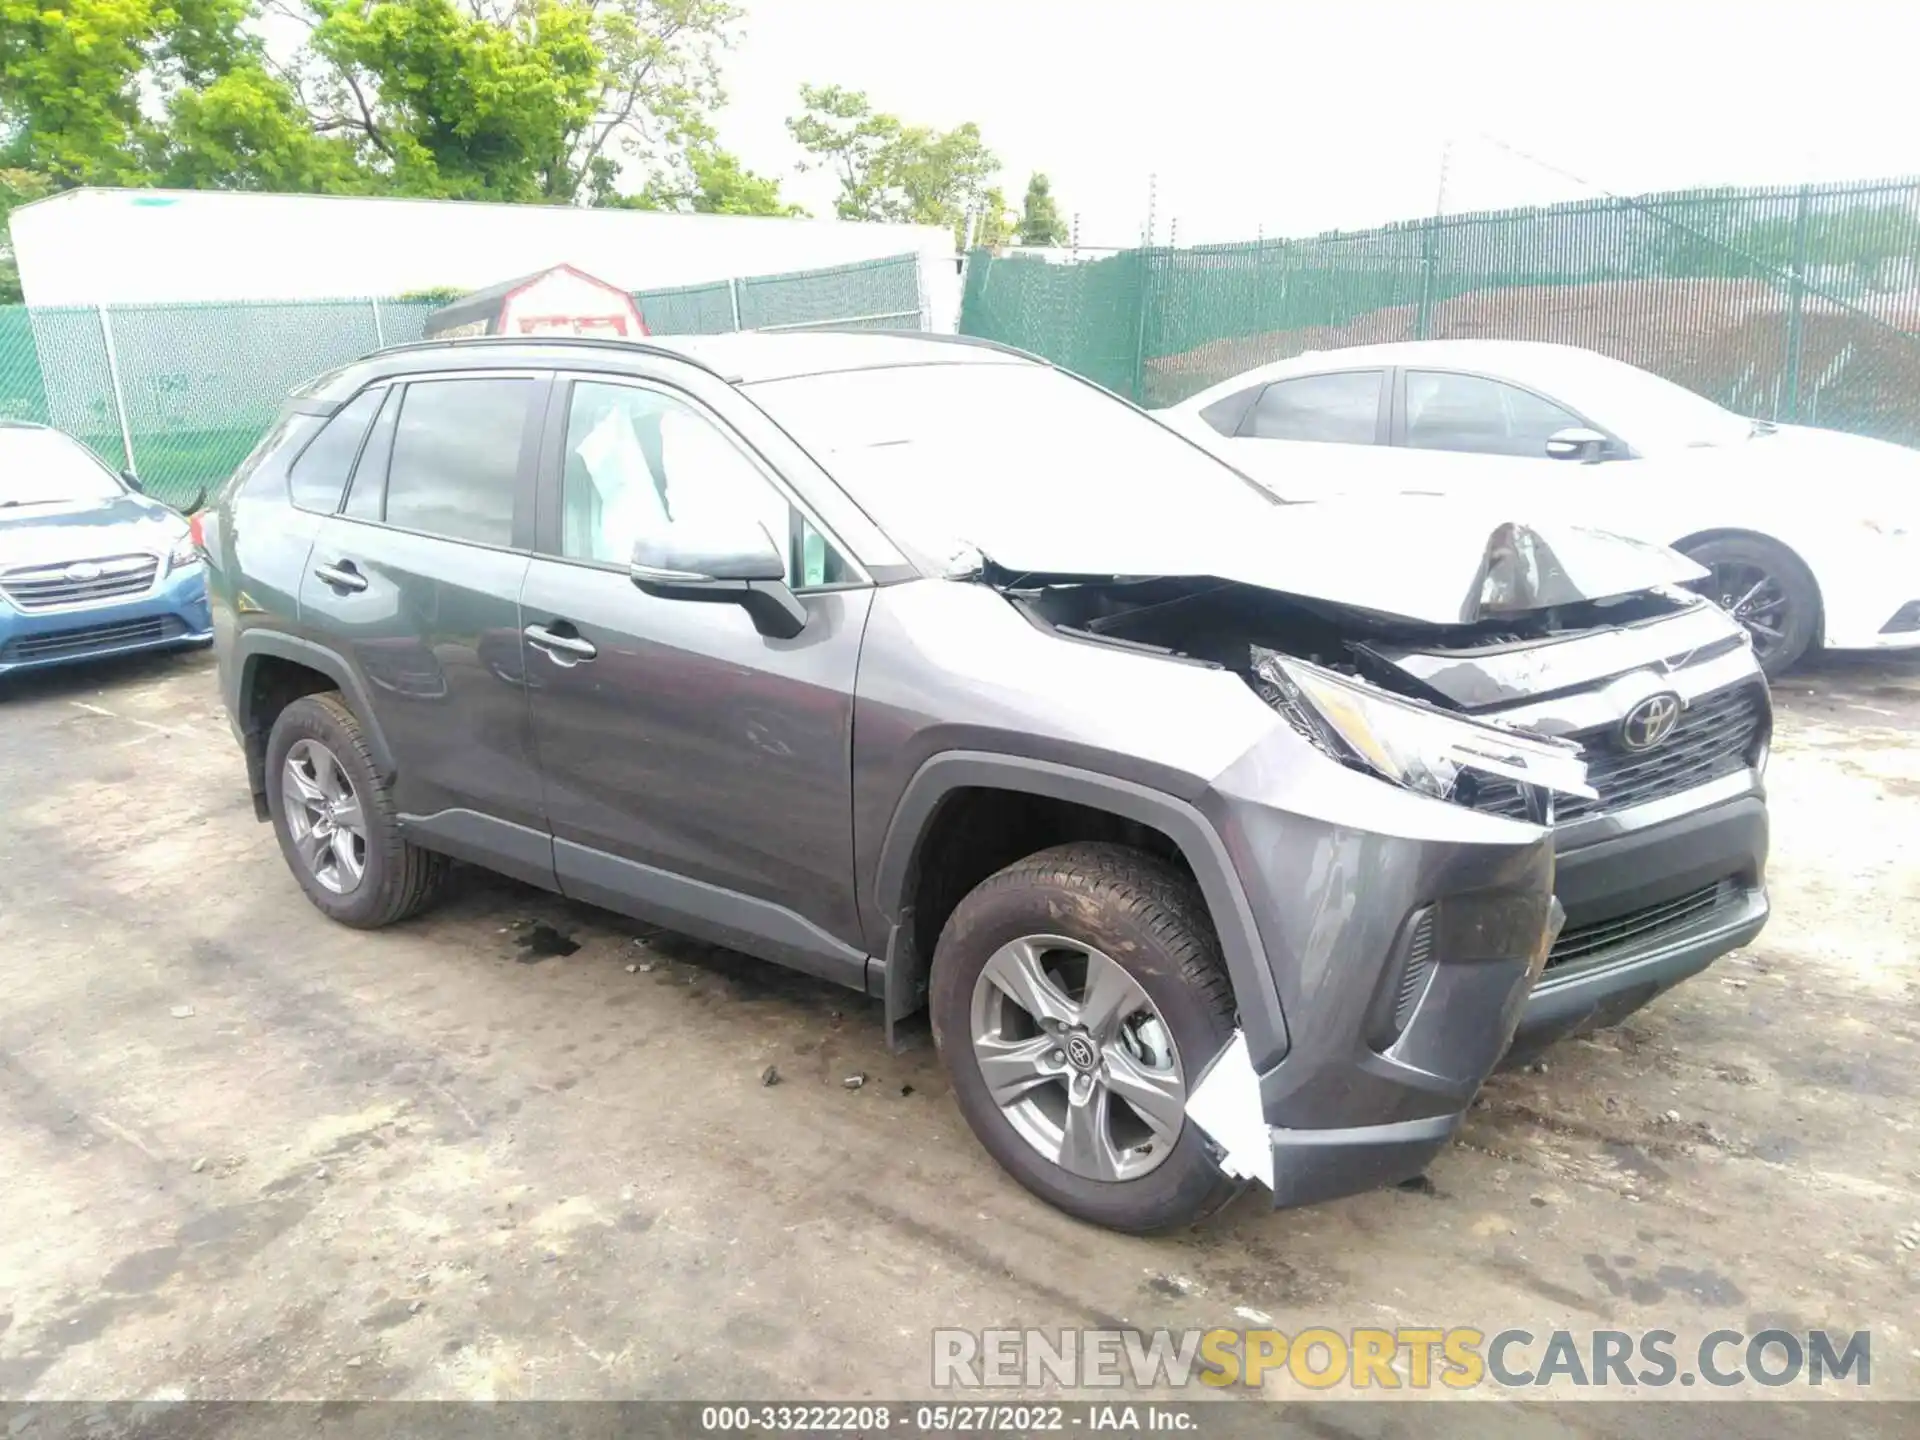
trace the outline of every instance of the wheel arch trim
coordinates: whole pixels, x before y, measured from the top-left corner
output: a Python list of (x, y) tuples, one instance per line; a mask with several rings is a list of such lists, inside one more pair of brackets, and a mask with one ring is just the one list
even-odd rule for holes
[[(252, 711), (252, 680), (258, 660), (268, 657), (290, 661), (334, 680), (362, 729), (365, 741), (382, 781), (390, 781), (398, 769), (364, 687), (350, 665), (338, 653), (319, 644), (278, 631), (256, 628), (247, 630), (236, 639), (234, 649), (235, 692), (232, 705), (253, 767), (256, 744), (263, 758), (265, 737)], [(262, 793), (261, 784), (256, 784), (256, 793)]]
[(882, 975), (870, 978), (869, 991), (886, 995), (889, 1027), (899, 1014), (909, 1014), (932, 957), (917, 956), (910, 942), (912, 887), (931, 823), (943, 800), (962, 789), (996, 789), (1043, 796), (1102, 810), (1159, 830), (1175, 845), (1199, 885), (1226, 962), (1240, 1016), (1257, 1067), (1264, 1069), (1284, 1057), (1290, 1045), (1277, 989), (1248, 899), (1224, 843), (1200, 810), (1176, 796), (1129, 781), (1058, 763), (985, 752), (948, 750), (927, 759), (904, 787), (887, 829), (875, 875), (875, 900), (891, 931)]

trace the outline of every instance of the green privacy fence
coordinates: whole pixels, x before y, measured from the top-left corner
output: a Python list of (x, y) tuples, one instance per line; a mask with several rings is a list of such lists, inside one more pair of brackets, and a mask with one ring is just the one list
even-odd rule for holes
[(1553, 341), (1586, 346), (1662, 374), (1746, 414), (1812, 423), (1920, 445), (1920, 179), (1855, 184), (1703, 191), (1608, 199), (1539, 209), (1441, 216), (1364, 232), (1201, 248), (1132, 250), (1081, 264), (977, 252), (969, 261), (961, 329), (1040, 353), (1148, 406), (1168, 405), (1249, 367), (1311, 350), (1393, 340), (1480, 337)]
[[(54, 425), (79, 437), (116, 467), (133, 465), (150, 494), (180, 505), (228, 475), (259, 439), (295, 385), (380, 347), (417, 340), (436, 303), (352, 298), (339, 301), (74, 307), (0, 307), (0, 416)], [(830, 324), (923, 328), (918, 261), (910, 255), (875, 262), (635, 294), (654, 334), (710, 333), (738, 328), (801, 328)]]

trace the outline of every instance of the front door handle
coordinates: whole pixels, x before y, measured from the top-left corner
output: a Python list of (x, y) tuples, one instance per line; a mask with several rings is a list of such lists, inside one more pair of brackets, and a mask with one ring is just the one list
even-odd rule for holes
[(597, 648), (590, 642), (576, 635), (563, 634), (536, 624), (525, 627), (523, 633), (528, 641), (558, 663), (565, 664), (591, 660), (597, 656)]
[(345, 592), (362, 592), (368, 588), (368, 580), (360, 573), (350, 560), (343, 560), (337, 565), (319, 565), (313, 572), (316, 577), (337, 590)]

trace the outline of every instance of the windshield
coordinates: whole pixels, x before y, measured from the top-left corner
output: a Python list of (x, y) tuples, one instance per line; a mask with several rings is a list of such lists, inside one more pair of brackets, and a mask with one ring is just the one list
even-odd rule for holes
[(801, 443), (884, 529), (940, 564), (971, 545), (994, 557), (996, 541), (1021, 550), (1067, 531), (1084, 541), (1106, 532), (1149, 533), (1199, 528), (1216, 535), (1239, 524), (1264, 524), (1278, 502), (1229, 467), (1114, 397), (1054, 369), (1026, 362), (969, 361), (830, 373), (755, 383), (746, 388), (758, 404)]
[(1675, 383), (1625, 363), (1593, 355), (1593, 363), (1563, 398), (1571, 400), (1597, 423), (1615, 432), (1641, 453), (1737, 444), (1751, 437), (1754, 423)]
[(33, 428), (0, 427), (0, 508), (110, 499), (122, 493), (121, 483), (83, 446), (58, 431)]

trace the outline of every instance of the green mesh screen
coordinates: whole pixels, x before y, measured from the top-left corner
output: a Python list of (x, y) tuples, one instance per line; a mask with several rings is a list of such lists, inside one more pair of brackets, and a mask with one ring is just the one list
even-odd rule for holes
[(737, 282), (741, 328), (755, 330), (845, 326), (885, 329), (923, 329), (918, 259), (909, 255), (890, 259), (788, 274), (741, 279)]
[[(322, 302), (50, 308), (0, 307), (0, 416), (52, 424), (83, 440), (117, 468), (132, 463), (150, 494), (178, 505), (217, 485), (253, 447), (295, 385), (383, 346), (418, 341), (435, 302), (354, 299)], [(737, 288), (743, 325), (879, 324), (909, 328), (921, 327), (917, 258), (906, 256), (858, 265), (638, 294), (644, 316), (656, 334), (710, 332), (734, 328), (734, 293)]]
[(1038, 352), (1148, 406), (1168, 405), (1254, 365), (1312, 350), (1401, 339), (1484, 337), (1556, 341), (1586, 346), (1664, 375), (1739, 411), (1920, 444), (1920, 179), (1859, 184), (1688, 192), (1424, 220), (1358, 233), (1182, 250), (1132, 251), (1077, 265), (976, 253), (969, 262), (961, 330)]
[(637, 292), (633, 294), (650, 333), (657, 335), (702, 334), (722, 333), (736, 328), (730, 282), (722, 281), (703, 285)]

